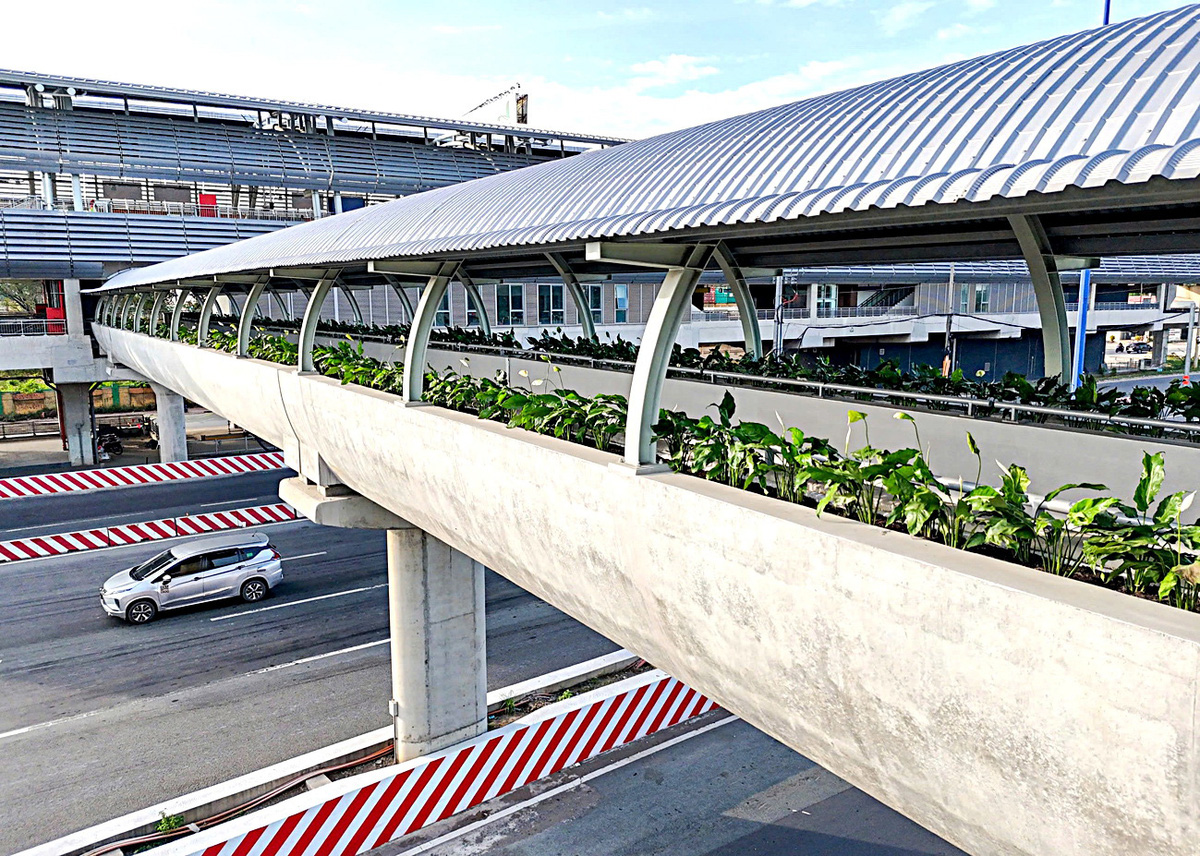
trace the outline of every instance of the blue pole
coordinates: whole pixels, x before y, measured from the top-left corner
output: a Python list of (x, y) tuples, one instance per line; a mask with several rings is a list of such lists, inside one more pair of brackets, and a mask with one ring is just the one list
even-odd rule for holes
[(1080, 377), (1085, 371), (1085, 359), (1086, 335), (1091, 297), (1091, 269), (1084, 269), (1080, 276), (1078, 301), (1079, 309), (1077, 315), (1077, 327), (1072, 360), (1072, 375), (1069, 382), (1069, 388), (1073, 391), (1078, 388)]

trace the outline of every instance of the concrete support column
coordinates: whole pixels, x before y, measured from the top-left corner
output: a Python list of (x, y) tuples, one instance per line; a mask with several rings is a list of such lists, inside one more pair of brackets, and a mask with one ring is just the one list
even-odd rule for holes
[(71, 181), (73, 208), (75, 212), (81, 212), (85, 210), (83, 197), (82, 184), (80, 176), (76, 174), (70, 174)]
[(339, 214), (343, 213), (343, 202), (341, 193), (335, 191), (333, 197), (334, 214)]
[(313, 213), (314, 219), (320, 219), (323, 215), (321, 207), (321, 195), (319, 190), (313, 190), (311, 194)]
[(484, 589), (483, 566), (418, 528), (387, 530), (387, 545), (392, 688), (390, 708), (394, 723), (396, 760), (400, 762), (438, 750), (487, 731)]
[(808, 287), (807, 298), (807, 317), (810, 319), (816, 319), (818, 315), (818, 302), (819, 286), (814, 283), (810, 283)]
[(1151, 364), (1155, 366), (1160, 366), (1166, 363), (1167, 353), (1168, 335), (1166, 329), (1151, 331), (1151, 341), (1152, 345), (1151, 358)]
[(150, 383), (156, 398), (159, 451), (160, 461), (164, 463), (188, 460), (184, 397), (173, 391), (156, 383)]
[(55, 203), (55, 197), (54, 174), (43, 172), (41, 178), (41, 192), (42, 200), (46, 208), (53, 208)]
[(64, 279), (63, 284), (64, 307), (67, 324), (66, 328), (69, 335), (82, 335), (84, 331), (84, 326), (80, 290), (80, 279)]
[(83, 383), (59, 384), (57, 390), (61, 424), (71, 466), (94, 466), (96, 462), (95, 444), (93, 440), (90, 404), (91, 392), (89, 384)]

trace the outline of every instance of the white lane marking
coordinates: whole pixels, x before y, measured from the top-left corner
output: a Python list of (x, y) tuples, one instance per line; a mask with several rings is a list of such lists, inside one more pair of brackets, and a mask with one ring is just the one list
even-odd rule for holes
[(248, 673), (252, 675), (266, 673), (335, 656), (381, 645), (389, 644), (389, 638), (377, 641), (362, 644), (317, 655), (310, 656), (286, 663), (274, 665)]
[(0, 734), (0, 740), (63, 723), (93, 716), (101, 711), (93, 711), (85, 713), (61, 718), (5, 732)]
[(619, 769), (627, 765), (728, 724), (740, 721), (738, 717), (730, 715), (725, 718), (696, 730), (689, 732), (590, 772), (572, 781), (538, 794), (523, 802), (498, 811), (486, 817), (444, 834), (408, 850), (401, 851), (396, 856), (414, 856), (427, 851), (443, 843), (460, 837), (519, 811), (579, 787), (594, 779)]
[(319, 556), (327, 555), (328, 551), (321, 551), (295, 556), (282, 557), (280, 560), (282, 562), (295, 560)]
[(386, 587), (387, 583), (348, 590), (289, 602), (210, 618), (210, 622), (222, 621), (273, 610), (285, 608), (297, 605), (319, 601)]
[(203, 503), (198, 506), (204, 508), (240, 503), (253, 502), (265, 499), (269, 501), (260, 504), (271, 504), (272, 496), (246, 498), (227, 501)]
[[(61, 528), (63, 522), (0, 530), (0, 533), (5, 534), (18, 533), (57, 527)], [(114, 515), (113, 514), (89, 518), (75, 519), (65, 522), (73, 525), (89, 523), (98, 521), (111, 520), (121, 515)], [(128, 523), (122, 523), (118, 522), (111, 524), (112, 526), (129, 525)], [(130, 521), (136, 523), (143, 521)]]

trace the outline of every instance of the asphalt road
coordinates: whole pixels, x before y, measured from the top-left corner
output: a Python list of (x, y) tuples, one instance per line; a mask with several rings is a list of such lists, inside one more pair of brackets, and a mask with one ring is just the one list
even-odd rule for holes
[[(750, 726), (721, 712), (716, 712), (605, 755), (370, 852), (376, 856), (477, 856), (651, 856), (656, 853), (680, 856), (966, 856), (960, 850)], [(731, 721), (704, 731), (726, 717)]]
[(291, 470), (273, 470), (228, 477), (185, 479), (134, 488), (86, 491), (0, 501), (0, 540), (88, 529), (130, 522), (225, 510), (240, 507), (280, 502), (277, 490), (280, 480), (295, 475)]
[[(0, 852), (11, 852), (387, 724), (388, 667), (385, 551), (383, 533), (330, 529), (299, 521), (264, 528), (285, 557), (285, 581), (268, 600), (256, 606), (227, 602), (170, 613), (143, 628), (106, 617), (97, 603), (98, 586), (110, 575), (164, 548), (162, 544), (141, 545), (0, 566), (0, 786)], [(494, 689), (609, 652), (617, 646), (503, 579), (489, 573), (486, 583), (488, 686)], [(189, 500), (228, 498), (238, 481), (246, 495), (262, 491), (254, 476), (188, 484)], [(125, 513), (146, 500), (139, 489), (92, 494), (90, 500)], [(74, 514), (92, 514), (86, 502)]]

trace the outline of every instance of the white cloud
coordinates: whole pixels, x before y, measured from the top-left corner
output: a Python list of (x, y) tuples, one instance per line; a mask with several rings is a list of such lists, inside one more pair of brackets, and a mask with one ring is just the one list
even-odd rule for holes
[(966, 0), (967, 12), (976, 13), (988, 10), (996, 5), (996, 0)]
[(886, 10), (879, 20), (880, 27), (887, 36), (895, 36), (900, 32), (915, 25), (920, 16), (933, 7), (934, 3), (927, 0), (905, 0)]
[(635, 64), (630, 68), (637, 76), (630, 81), (630, 86), (637, 91), (691, 81), (715, 74), (719, 71), (715, 66), (707, 65), (708, 59), (675, 54), (662, 58)]
[(937, 30), (936, 35), (937, 39), (942, 40), (949, 40), (962, 38), (978, 31), (976, 27), (959, 22)]

